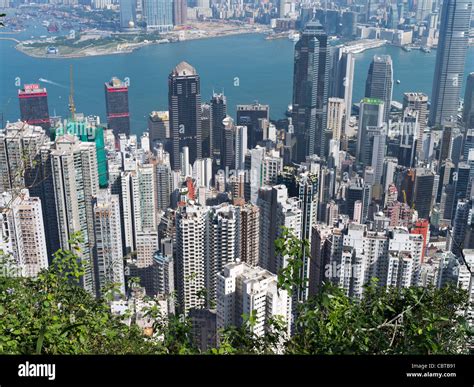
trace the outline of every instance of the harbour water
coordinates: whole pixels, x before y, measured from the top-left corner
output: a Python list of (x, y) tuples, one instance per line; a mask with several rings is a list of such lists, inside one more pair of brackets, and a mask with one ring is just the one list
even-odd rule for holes
[[(71, 59), (33, 58), (15, 50), (13, 41), (0, 41), (0, 111), (3, 115), (3, 119), (13, 121), (19, 118), (17, 91), (19, 84), (41, 82), (48, 90), (50, 114), (66, 116), (68, 112), (69, 74), (69, 65), (73, 63), (76, 111), (86, 114), (95, 114), (105, 118), (104, 83), (112, 77), (129, 78), (130, 82), (129, 94), (132, 130), (139, 135), (146, 127), (146, 117), (151, 110), (167, 110), (167, 83), (168, 75), (174, 66), (184, 59), (196, 68), (201, 77), (201, 92), (203, 101), (209, 100), (213, 91), (224, 91), (228, 100), (228, 114), (235, 115), (235, 104), (258, 101), (270, 105), (270, 116), (275, 119), (281, 118), (291, 100), (294, 43), (288, 39), (265, 40), (264, 35), (241, 35), (168, 44), (147, 46), (130, 54), (88, 57)], [(370, 61), (375, 54), (388, 54), (392, 56), (394, 68), (394, 80), (400, 79), (400, 83), (394, 82), (394, 99), (400, 101), (404, 91), (421, 91), (430, 95), (436, 54), (436, 50), (426, 53), (416, 50), (406, 52), (396, 47), (386, 46), (366, 51), (356, 55), (355, 78), (353, 101), (358, 101), (363, 97), (366, 77)], [(469, 47), (465, 76), (474, 70), (474, 47)]]

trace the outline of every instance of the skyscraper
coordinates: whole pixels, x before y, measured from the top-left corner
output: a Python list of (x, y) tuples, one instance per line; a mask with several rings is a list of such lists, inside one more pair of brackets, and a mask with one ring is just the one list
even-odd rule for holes
[(106, 112), (108, 125), (112, 130), (117, 137), (121, 132), (128, 136), (130, 133), (130, 123), (128, 97), (128, 85), (117, 78), (113, 77), (110, 81), (105, 83)]
[(359, 124), (358, 131), (356, 155), (357, 161), (370, 166), (372, 154), (371, 150), (367, 146), (369, 143), (369, 128), (374, 128), (378, 129), (382, 127), (384, 110), (384, 103), (382, 100), (374, 98), (364, 98), (360, 104)]
[(98, 294), (102, 294), (103, 289), (108, 285), (113, 284), (117, 285), (120, 293), (125, 295), (125, 286), (124, 271), (121, 228), (120, 217), (120, 203), (118, 195), (112, 195), (106, 190), (100, 190), (94, 201), (94, 229), (96, 242), (95, 251), (95, 263), (97, 266), (96, 274), (97, 290)]
[(345, 117), (344, 132), (348, 129), (352, 108), (352, 99), (354, 78), (355, 60), (354, 54), (346, 51), (344, 47), (340, 47), (333, 55), (334, 56), (333, 63), (333, 74), (334, 74), (330, 93), (330, 97), (343, 98), (345, 105)]
[(120, 8), (120, 26), (122, 29), (131, 28), (135, 27), (136, 19), (136, 0), (119, 0)]
[(195, 160), (202, 158), (201, 117), (202, 112), (201, 107), (200, 78), (196, 71), (192, 66), (185, 62), (180, 62), (173, 70), (170, 74), (168, 79), (169, 91), (168, 96), (170, 120), (170, 130), (173, 141), (173, 151), (171, 157), (171, 162), (173, 170), (180, 170), (180, 153), (182, 148), (186, 146), (189, 148), (189, 161), (192, 165)]
[(466, 129), (474, 129), (474, 71), (468, 75), (467, 79), (465, 92), (464, 96), (463, 115), (463, 121), (465, 125)]
[(186, 24), (187, 20), (187, 1), (185, 0), (174, 0), (173, 3), (174, 8), (173, 9), (173, 17), (174, 25), (178, 26), (181, 25)]
[(295, 161), (304, 161), (306, 156), (316, 154), (323, 158), (326, 156), (326, 129), (329, 74), (330, 54), (328, 44), (328, 37), (320, 23), (316, 21), (308, 23), (302, 33), (300, 39), (295, 45), (293, 91), (293, 122), (295, 134), (297, 139)]
[(96, 284), (94, 272), (94, 249), (95, 241), (93, 211), (93, 199), (97, 194), (99, 186), (95, 143), (82, 143), (74, 136), (67, 134), (56, 139), (55, 148), (51, 153), (52, 161), (52, 171), (54, 186), (54, 194), (56, 201), (60, 246), (64, 249), (71, 249), (69, 241), (74, 233), (80, 231), (83, 239), (80, 245), (81, 250), (79, 254), (84, 265), (84, 275), (80, 284), (88, 291), (95, 295), (96, 289)]
[(393, 71), (392, 60), (389, 55), (375, 55), (370, 65), (366, 82), (365, 97), (370, 98), (378, 98), (384, 102), (384, 109), (383, 122), (388, 122), (390, 115), (391, 104), (392, 100), (393, 78)]
[(147, 28), (152, 29), (158, 30), (160, 32), (165, 32), (169, 31), (173, 29), (173, 0), (144, 0), (143, 5), (143, 11), (145, 20), (147, 24)]
[(430, 125), (442, 125), (447, 118), (456, 121), (459, 99), (464, 71), (466, 55), (468, 47), (470, 22), (472, 7), (472, 0), (448, 0), (443, 2), (441, 14), (440, 28), (435, 69), (433, 80), (432, 97), (429, 121)]
[(414, 110), (418, 111), (418, 127), (416, 151), (419, 159), (424, 159), (424, 155), (422, 154), (423, 144), (423, 134), (426, 127), (427, 113), (428, 96), (424, 93), (412, 92), (404, 93), (403, 104), (403, 108), (404, 110), (408, 107)]
[(18, 96), (19, 100), (21, 121), (27, 122), (28, 124), (40, 126), (48, 133), (49, 129), (51, 125), (49, 115), (47, 96), (47, 92), (46, 88), (42, 88), (37, 84), (26, 84), (23, 89), (18, 90)]
[(4, 192), (0, 197), (0, 249), (3, 254), (9, 254), (13, 260), (14, 268), (19, 276), (36, 277), (41, 270), (48, 268), (48, 258), (41, 204), (40, 198), (30, 197), (27, 189), (23, 189), (18, 196), (13, 197), (11, 192)]
[(212, 122), (211, 126), (213, 146), (213, 152), (215, 156), (219, 155), (220, 156), (222, 152), (222, 146), (224, 139), (224, 126), (223, 121), (227, 114), (227, 103), (226, 98), (224, 94), (213, 93), (213, 95), (210, 102), (211, 106), (211, 118)]
[(340, 141), (345, 128), (344, 125), (346, 119), (345, 112), (345, 104), (343, 99), (331, 97), (329, 98), (328, 109), (327, 128), (331, 130), (332, 134), (332, 139)]
[(205, 268), (206, 252), (207, 224), (207, 211), (200, 206), (186, 205), (177, 213), (176, 222), (176, 274), (177, 296), (180, 311), (186, 313), (192, 308), (199, 307), (204, 305), (204, 301), (200, 299), (199, 292), (205, 288), (206, 280)]
[(222, 329), (229, 326), (241, 326), (243, 322), (242, 318), (243, 314), (249, 315), (254, 311), (256, 319), (251, 328), (255, 335), (261, 337), (270, 329), (269, 318), (281, 317), (286, 327), (285, 331), (289, 334), (291, 319), (291, 303), (287, 290), (277, 289), (277, 276), (259, 267), (253, 267), (244, 262), (227, 264), (222, 272), (217, 275), (217, 329)]
[(268, 124), (269, 120), (269, 105), (265, 105), (257, 103), (244, 105), (237, 105), (237, 125), (243, 126), (247, 126), (248, 147), (251, 149), (258, 145), (259, 142), (263, 140), (264, 136), (264, 125)]

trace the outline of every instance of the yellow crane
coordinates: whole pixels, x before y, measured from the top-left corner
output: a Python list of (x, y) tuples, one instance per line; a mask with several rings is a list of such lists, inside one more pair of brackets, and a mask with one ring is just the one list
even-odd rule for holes
[(73, 66), (71, 63), (70, 68), (70, 85), (69, 104), (69, 108), (71, 115), (71, 120), (74, 121), (75, 121), (75, 116), (76, 110), (74, 100), (74, 92), (73, 73)]

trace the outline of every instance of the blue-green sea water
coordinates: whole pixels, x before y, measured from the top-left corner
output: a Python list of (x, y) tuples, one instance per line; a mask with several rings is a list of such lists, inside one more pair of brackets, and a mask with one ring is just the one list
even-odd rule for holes
[[(48, 88), (50, 114), (66, 116), (68, 111), (69, 75), (69, 65), (74, 64), (75, 104), (79, 113), (100, 115), (103, 120), (105, 113), (104, 83), (113, 76), (130, 78), (129, 100), (131, 114), (132, 132), (139, 134), (146, 128), (148, 113), (153, 110), (167, 110), (167, 79), (172, 68), (181, 61), (187, 61), (196, 68), (201, 77), (201, 91), (203, 102), (210, 98), (213, 90), (224, 91), (227, 96), (229, 114), (234, 115), (236, 104), (258, 101), (270, 105), (270, 116), (275, 119), (281, 118), (291, 100), (294, 43), (288, 39), (265, 40), (263, 34), (233, 36), (168, 44), (148, 46), (129, 54), (89, 57), (70, 59), (32, 58), (17, 51), (12, 41), (0, 41), (0, 107), (4, 120), (14, 121), (20, 118), (15, 81), (18, 77), (22, 83), (36, 83), (41, 78), (54, 83), (41, 83)], [(392, 56), (394, 68), (394, 80), (400, 79), (400, 84), (394, 83), (394, 99), (401, 101), (402, 93), (408, 91), (420, 91), (431, 95), (432, 81), (436, 52), (424, 53), (417, 50), (406, 52), (396, 47), (386, 46), (356, 55), (355, 79), (353, 101), (356, 102), (362, 98), (369, 64), (374, 54), (388, 54)], [(469, 47), (465, 73), (474, 72), (474, 47)]]

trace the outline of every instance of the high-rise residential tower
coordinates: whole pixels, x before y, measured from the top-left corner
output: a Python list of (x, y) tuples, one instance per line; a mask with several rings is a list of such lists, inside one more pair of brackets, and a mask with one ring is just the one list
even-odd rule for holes
[(472, 0), (448, 0), (443, 2), (441, 14), (440, 28), (435, 69), (433, 80), (432, 97), (429, 121), (430, 125), (443, 125), (445, 120), (453, 120), (455, 123), (458, 111), (459, 99), (464, 72), (467, 49), (468, 49), (470, 23), (472, 8)]
[(183, 147), (189, 147), (189, 161), (191, 165), (198, 159), (202, 158), (201, 119), (202, 110), (201, 107), (200, 78), (196, 71), (192, 66), (185, 62), (180, 62), (173, 70), (170, 74), (168, 80), (169, 91), (168, 94), (170, 121), (170, 130), (173, 141), (173, 151), (171, 157), (171, 165), (173, 170), (180, 170), (180, 153)]

